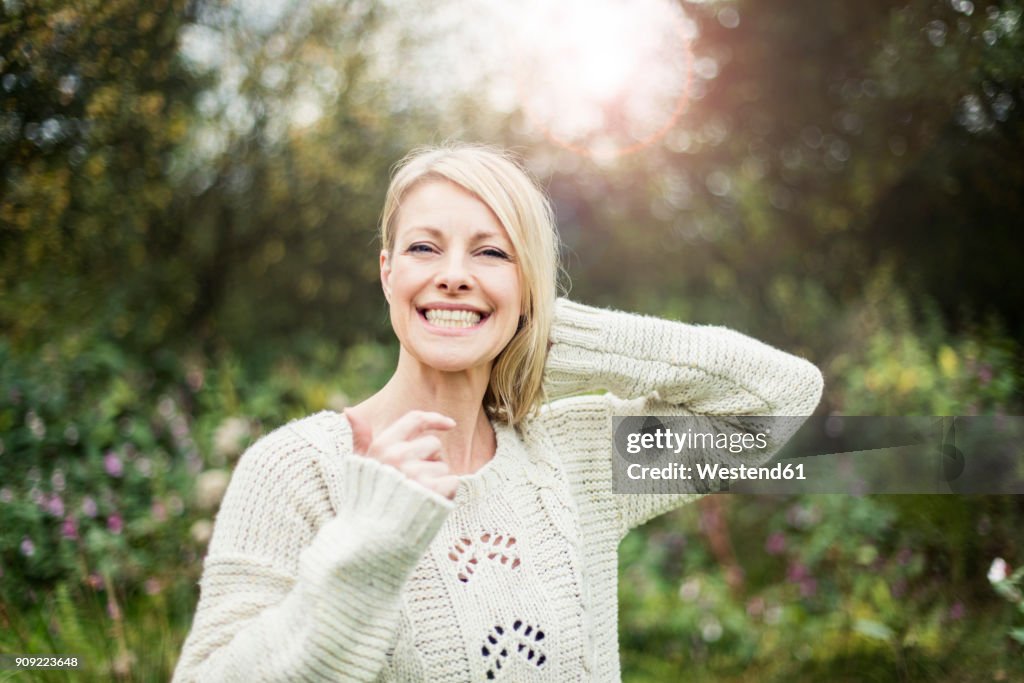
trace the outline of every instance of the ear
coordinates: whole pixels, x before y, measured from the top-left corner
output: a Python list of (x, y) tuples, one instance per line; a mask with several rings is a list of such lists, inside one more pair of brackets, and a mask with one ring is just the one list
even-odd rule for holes
[(391, 263), (389, 254), (387, 250), (381, 250), (380, 257), (380, 276), (383, 292), (386, 300), (390, 303), (390, 296), (391, 292), (389, 283), (391, 272)]

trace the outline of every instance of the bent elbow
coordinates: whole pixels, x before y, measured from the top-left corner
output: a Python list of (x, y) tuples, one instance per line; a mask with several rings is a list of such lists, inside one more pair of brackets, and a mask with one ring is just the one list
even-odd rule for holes
[(782, 415), (799, 416), (809, 416), (815, 411), (822, 397), (824, 386), (824, 379), (823, 374), (818, 367), (806, 359), (798, 358), (792, 375), (792, 383), (793, 389), (787, 411)]

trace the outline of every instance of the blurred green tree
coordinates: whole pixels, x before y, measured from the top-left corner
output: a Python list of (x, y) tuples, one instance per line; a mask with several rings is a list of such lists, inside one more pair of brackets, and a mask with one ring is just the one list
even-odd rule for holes
[(151, 297), (155, 284), (172, 266), (161, 262), (154, 250), (171, 220), (175, 192), (167, 177), (168, 165), (191, 124), (192, 100), (197, 83), (177, 58), (178, 34), (194, 17), (196, 3), (159, 0), (141, 9), (136, 2), (5, 3), (0, 10), (0, 226), (0, 325), (14, 340), (30, 347), (60, 330), (109, 325), (120, 337), (136, 331), (142, 319), (158, 333), (167, 325), (165, 297)]
[[(571, 249), (570, 268), (581, 296), (760, 330), (781, 343), (806, 343), (808, 329), (819, 329), (824, 320), (793, 324), (792, 306), (856, 303), (877, 267), (895, 265), (896, 285), (937, 300), (946, 318), (956, 326), (976, 324), (992, 312), (1019, 331), (1024, 289), (1006, 285), (1018, 250), (1017, 226), (1024, 181), (1017, 159), (1022, 153), (1021, 5), (1013, 0), (982, 7), (966, 0), (912, 0), (908, 2), (824, 3), (801, 0), (781, 8), (758, 2), (681, 3), (697, 27), (693, 49), (700, 63), (686, 114), (661, 143), (610, 165), (553, 155), (551, 185), (563, 233)], [(822, 349), (836, 340), (824, 335)]]
[(389, 165), (429, 129), (429, 123), (393, 109), (364, 44), (380, 20), (381, 8), (356, 2), (295, 4), (268, 13), (222, 3), (160, 3), (142, 12), (132, 2), (81, 7), (56, 2), (37, 7), (8, 2), (2, 11), (2, 179), (0, 183), (0, 323), (15, 343), (26, 350), (63, 333), (91, 331), (144, 351), (165, 344), (226, 343), (249, 349), (296, 336), (296, 331), (347, 341), (381, 334), (384, 325), (376, 284), (375, 226)]

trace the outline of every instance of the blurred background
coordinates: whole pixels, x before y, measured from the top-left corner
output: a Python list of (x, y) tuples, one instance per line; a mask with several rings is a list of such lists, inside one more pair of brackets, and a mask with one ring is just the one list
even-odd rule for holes
[[(821, 412), (858, 415), (1020, 414), (1024, 400), (1020, 216), (1024, 205), (1024, 32), (1020, 0), (717, 1), (273, 0), (3, 1), (0, 19), (0, 653), (77, 653), (88, 665), (82, 672), (0, 674), (0, 680), (158, 681), (169, 678), (194, 611), (202, 557), (232, 465), (248, 444), (290, 418), (359, 401), (386, 381), (397, 354), (378, 283), (376, 225), (391, 165), (415, 145), (458, 139), (511, 147), (548, 188), (556, 209), (573, 299), (698, 323), (726, 324), (815, 361), (827, 377)], [(624, 681), (868, 680), (1007, 681), (1024, 678), (1024, 619), (1018, 567), (1024, 565), (1024, 500), (1009, 496), (823, 496), (715, 496), (634, 531), (622, 545), (620, 635)]]

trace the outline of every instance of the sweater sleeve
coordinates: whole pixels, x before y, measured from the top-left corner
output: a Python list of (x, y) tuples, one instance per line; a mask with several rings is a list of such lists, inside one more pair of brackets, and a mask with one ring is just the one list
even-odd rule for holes
[[(554, 435), (565, 434), (564, 452), (583, 451), (591, 476), (610, 485), (612, 448), (611, 417), (617, 415), (670, 415), (719, 417), (738, 416), (810, 416), (819, 401), (823, 386), (822, 374), (812, 363), (723, 327), (693, 325), (591, 307), (561, 299), (557, 303), (550, 350), (545, 370), (545, 389), (551, 405), (547, 422), (559, 422), (563, 426), (550, 430)], [(680, 494), (613, 494), (621, 535), (654, 516), (698, 497), (692, 493)], [(562, 397), (600, 392), (609, 394), (559, 402)]]
[[(398, 470), (361, 456), (344, 455), (331, 474), (325, 474), (313, 448), (285, 427), (259, 441), (245, 454), (236, 469), (218, 515), (202, 578), (199, 606), (173, 679), (174, 683), (217, 681), (373, 681), (382, 668), (399, 623), (400, 590), (452, 507), (451, 502), (407, 479)], [(332, 495), (327, 480), (333, 476), (336, 495)]]

